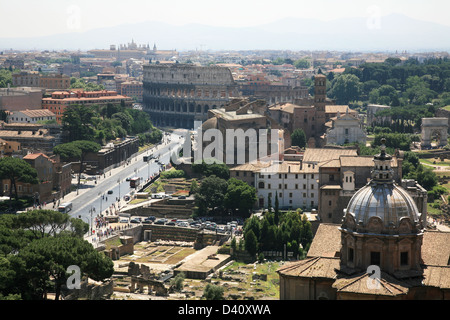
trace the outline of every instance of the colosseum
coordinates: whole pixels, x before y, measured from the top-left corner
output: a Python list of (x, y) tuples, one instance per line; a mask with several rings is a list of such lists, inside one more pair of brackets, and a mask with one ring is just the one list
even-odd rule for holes
[(149, 64), (144, 66), (143, 86), (144, 90), (143, 94), (144, 110), (148, 112), (155, 126), (168, 126), (180, 128), (193, 128), (194, 121), (205, 121), (207, 118), (208, 110), (224, 107), (232, 98), (239, 95), (239, 91), (233, 79), (231, 72), (228, 68), (213, 66), (195, 66), (191, 64), (180, 64)]

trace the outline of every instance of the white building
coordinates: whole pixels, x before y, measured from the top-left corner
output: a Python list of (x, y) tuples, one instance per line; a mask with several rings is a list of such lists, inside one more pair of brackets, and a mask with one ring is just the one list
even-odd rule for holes
[(40, 121), (56, 120), (56, 115), (48, 109), (42, 109), (31, 110), (27, 110), (13, 111), (8, 117), (8, 123), (37, 123)]
[(365, 145), (366, 141), (366, 135), (362, 127), (362, 123), (355, 115), (349, 114), (347, 108), (347, 111), (343, 116), (338, 113), (336, 117), (331, 119), (332, 123), (332, 128), (328, 129), (326, 135), (326, 144), (330, 144), (343, 145), (349, 143), (357, 142), (362, 143)]
[(319, 166), (312, 164), (303, 164), (297, 161), (289, 162), (285, 161), (277, 165), (259, 172), (255, 176), (255, 183), (257, 194), (259, 207), (267, 207), (269, 202), (269, 196), (273, 207), (275, 206), (275, 199), (277, 195), (280, 209), (295, 209), (299, 208), (306, 209), (310, 209), (317, 208), (318, 204), (319, 178)]
[(318, 198), (319, 166), (312, 164), (303, 164), (299, 161), (284, 161), (279, 163), (267, 163), (263, 162), (253, 163), (247, 163), (230, 169), (230, 176), (244, 181), (255, 188), (257, 193), (257, 204), (259, 208), (267, 208), (269, 204), (269, 197), (273, 208), (275, 205), (275, 198), (278, 197), (279, 207), (282, 209), (298, 209), (296, 208), (308, 209), (317, 208), (318, 202)]

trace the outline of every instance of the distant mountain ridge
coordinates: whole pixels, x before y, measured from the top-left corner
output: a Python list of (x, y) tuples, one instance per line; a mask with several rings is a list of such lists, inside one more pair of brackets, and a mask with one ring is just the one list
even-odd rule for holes
[(110, 44), (116, 44), (128, 43), (132, 39), (139, 44), (150, 44), (151, 48), (155, 42), (159, 49), (176, 49), (180, 51), (200, 49), (207, 50), (327, 50), (350, 51), (450, 51), (450, 27), (431, 22), (417, 20), (400, 14), (392, 14), (382, 17), (378, 20), (371, 20), (367, 18), (358, 18), (338, 19), (330, 21), (322, 21), (315, 19), (287, 18), (274, 22), (252, 27), (239, 28), (227, 27), (217, 27), (198, 24), (189, 24), (182, 26), (176, 26), (165, 23), (151, 21), (96, 29), (87, 32), (61, 34), (32, 38), (0, 38), (0, 50), (10, 49), (25, 50), (75, 50), (108, 49)]

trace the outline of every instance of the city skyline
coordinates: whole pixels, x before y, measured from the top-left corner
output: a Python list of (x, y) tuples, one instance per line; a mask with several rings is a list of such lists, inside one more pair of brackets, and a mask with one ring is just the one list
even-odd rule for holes
[(127, 2), (126, 8), (119, 1), (67, 1), (63, 4), (54, 0), (32, 1), (25, 0), (14, 2), (5, 2), (0, 4), (0, 11), (20, 13), (22, 23), (17, 24), (15, 20), (18, 15), (10, 14), (5, 15), (0, 22), (1, 29), (0, 38), (35, 37), (76, 32), (84, 32), (95, 29), (150, 21), (167, 23), (178, 26), (189, 24), (198, 24), (219, 27), (252, 27), (277, 21), (287, 18), (317, 19), (327, 21), (345, 18), (360, 18), (375, 19), (391, 14), (401, 14), (414, 19), (450, 26), (446, 12), (450, 11), (450, 3), (439, 0), (426, 1), (422, 0), (407, 1), (399, 0), (394, 3), (385, 0), (363, 1), (345, 0), (341, 1), (323, 0), (314, 2), (282, 0), (275, 4), (266, 0), (256, 2), (230, 0), (226, 4), (218, 1), (194, 0), (188, 1), (174, 0), (169, 3), (163, 2), (131, 0)]

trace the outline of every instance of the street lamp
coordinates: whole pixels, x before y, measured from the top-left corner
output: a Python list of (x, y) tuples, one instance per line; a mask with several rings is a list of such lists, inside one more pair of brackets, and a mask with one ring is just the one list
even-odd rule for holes
[(120, 179), (120, 177), (117, 181), (117, 182), (119, 185), (119, 200), (120, 198), (120, 181), (121, 183)]

